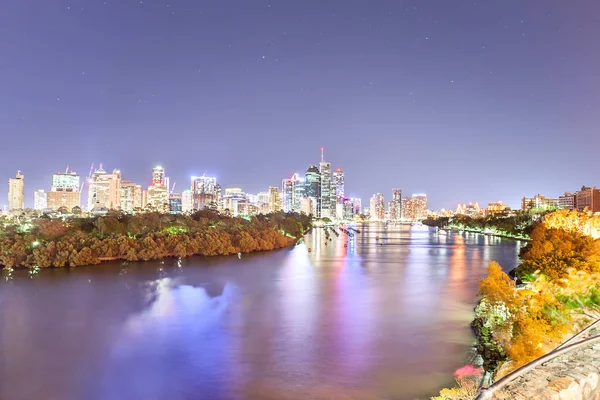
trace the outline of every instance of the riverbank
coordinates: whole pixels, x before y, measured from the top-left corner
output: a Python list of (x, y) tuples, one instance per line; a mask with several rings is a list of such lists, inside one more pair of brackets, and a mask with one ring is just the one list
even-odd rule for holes
[[(524, 282), (524, 285), (517, 285), (517, 281), (508, 276), (497, 262), (490, 263), (487, 277), (480, 281), (480, 293), (482, 297), (476, 308), (472, 327), (477, 339), (477, 350), (483, 360), (483, 381), (485, 385), (493, 379), (497, 379), (553, 350), (571, 336), (599, 317), (600, 301), (600, 241), (594, 237), (592, 228), (600, 226), (600, 217), (594, 217), (587, 213), (570, 212), (564, 210), (548, 214), (531, 228), (531, 237), (521, 253), (521, 263), (515, 270), (515, 278)], [(460, 393), (460, 381), (459, 387), (445, 390)]]
[(76, 218), (64, 220), (39, 218), (24, 224), (7, 226), (0, 234), (0, 265), (6, 268), (31, 268), (73, 267), (99, 264), (105, 261), (123, 260), (128, 261), (150, 261), (169, 257), (212, 256), (274, 250), (293, 245), (310, 227), (310, 219), (304, 215), (289, 213), (277, 213), (245, 219), (228, 217), (212, 211), (200, 211), (190, 215), (174, 215), (154, 213), (131, 215), (118, 213), (94, 218)]
[(438, 229), (445, 231), (450, 231), (461, 232), (461, 231), (473, 233), (482, 234), (489, 236), (499, 237), (504, 238), (529, 242), (532, 239), (528, 236), (518, 235), (513, 235), (505, 233), (496, 232), (491, 230), (482, 230), (471, 228), (447, 227)]

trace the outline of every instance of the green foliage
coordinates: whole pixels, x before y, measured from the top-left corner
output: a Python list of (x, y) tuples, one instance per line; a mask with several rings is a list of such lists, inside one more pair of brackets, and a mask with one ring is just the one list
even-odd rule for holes
[(0, 265), (8, 268), (55, 267), (91, 265), (109, 259), (119, 259), (131, 261), (198, 255), (210, 256), (269, 250), (285, 247), (293, 242), (289, 237), (300, 238), (311, 226), (310, 217), (298, 214), (281, 212), (253, 217), (249, 220), (229, 217), (212, 210), (201, 210), (189, 216), (164, 214), (154, 212), (131, 215), (112, 211), (105, 216), (90, 218), (58, 219), (40, 218), (32, 220), (29, 229), (20, 231), (6, 225), (0, 240)]

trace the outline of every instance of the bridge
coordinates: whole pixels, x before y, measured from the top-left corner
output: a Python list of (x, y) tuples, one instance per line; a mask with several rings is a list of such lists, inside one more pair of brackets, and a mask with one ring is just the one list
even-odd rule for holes
[(550, 353), (527, 364), (498, 380), (488, 387), (482, 389), (475, 400), (522, 400), (531, 399), (564, 400), (600, 400), (600, 337), (597, 328), (600, 324), (600, 320), (598, 320)]

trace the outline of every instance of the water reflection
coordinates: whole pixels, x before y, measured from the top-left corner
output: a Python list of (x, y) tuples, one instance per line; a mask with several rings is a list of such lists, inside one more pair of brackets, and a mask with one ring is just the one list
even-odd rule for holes
[(472, 337), (468, 326), (477, 292), (477, 282), (489, 261), (496, 258), (507, 270), (515, 266), (519, 243), (478, 235), (432, 231), (421, 227), (373, 225), (359, 227), (363, 232), (352, 237), (342, 232), (325, 246), (325, 232), (318, 228), (304, 243), (290, 250), (238, 257), (177, 259), (73, 269), (42, 271), (33, 279), (17, 270), (0, 286), (0, 382), (12, 382), (0, 387), (0, 399), (58, 398), (63, 399), (198, 399), (331, 399), (426, 398), (452, 379), (452, 373), (466, 357)]

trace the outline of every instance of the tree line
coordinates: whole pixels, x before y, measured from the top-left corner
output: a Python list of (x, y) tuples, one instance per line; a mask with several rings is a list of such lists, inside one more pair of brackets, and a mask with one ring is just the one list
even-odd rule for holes
[(187, 215), (174, 215), (154, 212), (137, 214), (128, 214), (110, 211), (106, 216), (83, 218), (54, 219), (42, 217), (10, 224), (5, 219), (0, 226), (0, 265), (6, 268), (39, 268), (93, 265), (106, 260), (125, 260), (129, 261), (152, 260), (167, 257), (186, 257), (194, 255), (212, 256), (270, 250), (286, 247), (301, 237), (311, 226), (310, 217), (302, 214), (281, 212), (265, 215), (257, 215), (249, 219), (229, 217), (212, 210), (203, 210)]

